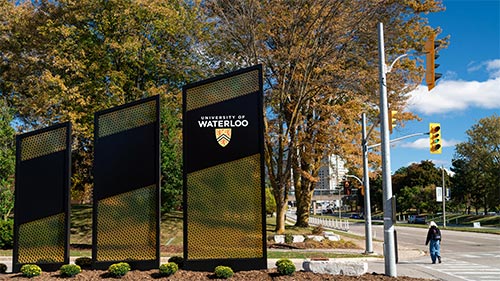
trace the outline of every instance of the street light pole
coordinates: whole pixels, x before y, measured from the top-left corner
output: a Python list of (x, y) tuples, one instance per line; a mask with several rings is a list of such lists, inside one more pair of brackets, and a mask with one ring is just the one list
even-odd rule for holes
[(442, 199), (443, 217), (443, 228), (446, 228), (446, 191), (444, 174), (445, 170), (444, 169), (444, 164), (442, 167)]
[(366, 124), (366, 114), (362, 112), (362, 142), (363, 164), (363, 175), (364, 195), (364, 206), (365, 228), (365, 253), (369, 254), (373, 253), (372, 236), (371, 208), (369, 180), (368, 154)]
[(382, 160), (383, 192), (383, 204), (384, 212), (383, 216), (384, 220), (384, 251), (385, 275), (393, 277), (397, 277), (395, 250), (394, 228), (392, 200), (392, 190), (390, 156), (390, 143), (388, 125), (388, 107), (387, 98), (386, 75), (385, 52), (383, 30), (383, 24), (378, 22), (378, 37), (379, 59), (380, 100), (381, 126)]

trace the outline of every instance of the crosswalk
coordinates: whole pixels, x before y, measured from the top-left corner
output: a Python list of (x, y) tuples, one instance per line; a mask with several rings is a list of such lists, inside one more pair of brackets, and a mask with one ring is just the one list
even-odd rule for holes
[(472, 281), (496, 281), (500, 280), (500, 268), (495, 268), (487, 265), (483, 265), (475, 263), (447, 258), (442, 264), (434, 264), (420, 265), (423, 267), (436, 271), (452, 276), (461, 280)]

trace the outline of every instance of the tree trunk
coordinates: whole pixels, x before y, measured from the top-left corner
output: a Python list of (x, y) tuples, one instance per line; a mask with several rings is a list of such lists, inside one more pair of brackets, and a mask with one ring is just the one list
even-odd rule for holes
[(297, 203), (297, 220), (295, 226), (302, 227), (308, 227), (309, 225), (310, 209), (312, 198), (311, 199), (312, 192), (302, 192), (300, 198), (296, 193)]
[(312, 198), (313, 191), (310, 191), (309, 184), (302, 182), (300, 175), (296, 181), (297, 183), (295, 189), (295, 193), (297, 205), (297, 220), (295, 226), (302, 227), (308, 227), (309, 225), (310, 209)]
[(284, 234), (285, 230), (285, 219), (287, 203), (283, 204), (280, 201), (279, 204), (277, 202), (276, 213), (276, 225), (275, 230), (276, 234)]

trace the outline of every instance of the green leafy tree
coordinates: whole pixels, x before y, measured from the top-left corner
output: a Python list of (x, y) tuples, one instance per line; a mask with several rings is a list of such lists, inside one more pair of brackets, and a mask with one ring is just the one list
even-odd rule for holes
[(457, 179), (464, 179), (472, 185), (467, 186), (460, 186), (460, 192), (464, 192), (465, 198), (470, 198), (477, 212), (480, 207), (484, 208), (485, 213), (491, 210), (496, 211), (500, 206), (500, 117), (495, 114), (492, 116), (480, 119), (472, 128), (466, 131), (468, 137), (467, 141), (457, 144), (455, 149), (454, 164)]
[[(392, 177), (392, 182), (393, 192), (396, 197), (397, 203), (396, 207), (398, 212), (405, 212), (410, 210), (414, 210), (418, 213), (423, 212), (436, 212), (441, 206), (436, 200), (435, 194), (436, 186), (442, 186), (442, 169), (438, 168), (430, 161), (422, 161), (419, 163), (414, 163), (407, 167), (403, 167), (397, 170)], [(445, 172), (445, 187), (450, 187), (451, 183), (449, 175)]]
[(14, 197), (13, 192), (14, 186), (15, 160), (15, 130), (12, 128), (11, 123), (13, 119), (12, 112), (4, 99), (0, 99), (0, 215), (3, 220), (7, 220), (14, 206)]
[(272, 216), (275, 211), (276, 213), (276, 202), (271, 189), (272, 188), (266, 187), (265, 193), (266, 205), (266, 214)]
[(183, 175), (182, 170), (182, 141), (181, 137), (182, 133), (180, 114), (181, 116), (180, 107), (177, 105), (169, 105), (167, 102), (161, 109), (161, 118), (162, 122), (161, 135), (161, 168), (162, 174), (161, 183), (162, 193), (161, 191), (162, 212), (168, 212), (176, 209), (180, 207), (182, 202)]
[(476, 189), (472, 188), (475, 184), (475, 180), (473, 175), (473, 171), (468, 170), (467, 163), (464, 159), (453, 159), (452, 164), (451, 171), (455, 173), (451, 179), (453, 188), (453, 192), (451, 192), (451, 198), (455, 205), (463, 207), (465, 213), (470, 214), (472, 205), (472, 198), (477, 198), (472, 194), (476, 193)]

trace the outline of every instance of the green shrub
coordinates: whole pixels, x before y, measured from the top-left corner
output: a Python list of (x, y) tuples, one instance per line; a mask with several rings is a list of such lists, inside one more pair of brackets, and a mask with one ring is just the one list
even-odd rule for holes
[(286, 234), (285, 235), (285, 239), (284, 239), (286, 244), (292, 244), (293, 242), (293, 235), (288, 233)]
[(129, 264), (124, 262), (119, 262), (121, 263), (116, 263), (109, 266), (108, 271), (111, 276), (118, 277), (124, 276), (126, 274), (131, 270), (131, 268)]
[(226, 279), (227, 279), (233, 276), (234, 274), (233, 270), (230, 267), (226, 266), (218, 266), (215, 268), (215, 272), (214, 272), (217, 278)]
[(14, 224), (12, 219), (11, 219), (4, 221), (5, 220), (0, 220), (0, 249), (12, 249), (13, 247), (13, 232)]
[(20, 270), (23, 276), (28, 277), (30, 277), (39, 276), (42, 272), (41, 268), (37, 265), (33, 264), (26, 264), (22, 266)]
[(281, 259), (276, 262), (277, 270), (280, 275), (293, 275), (296, 269), (295, 265), (294, 264), (291, 260), (287, 259)]
[(62, 265), (60, 268), (60, 274), (63, 276), (68, 277), (72, 277), (80, 273), (81, 273), (81, 268), (79, 265), (73, 264), (65, 264), (67, 265)]
[(176, 263), (172, 262), (168, 262), (168, 263), (160, 265), (159, 270), (160, 275), (165, 276), (169, 276), (175, 274), (175, 273), (178, 269), (178, 265)]
[(172, 262), (176, 264), (177, 264), (178, 268), (182, 268), (184, 263), (184, 259), (182, 257), (178, 256), (173, 256), (168, 259), (169, 264), (171, 262)]
[(0, 263), (0, 274), (2, 274), (6, 273), (7, 269), (7, 265), (3, 263)]
[(79, 266), (84, 269), (90, 269), (92, 265), (92, 259), (89, 257), (79, 257), (75, 260), (75, 264)]

